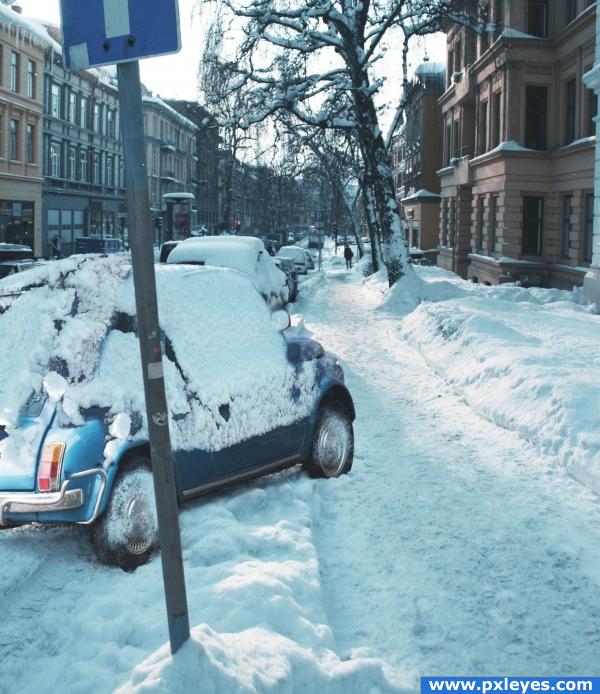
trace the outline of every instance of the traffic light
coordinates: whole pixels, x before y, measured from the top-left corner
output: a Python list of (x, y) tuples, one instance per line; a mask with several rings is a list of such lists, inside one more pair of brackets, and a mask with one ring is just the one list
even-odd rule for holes
[(162, 217), (158, 216), (155, 219), (155, 226), (158, 231), (162, 230), (163, 225), (163, 221)]

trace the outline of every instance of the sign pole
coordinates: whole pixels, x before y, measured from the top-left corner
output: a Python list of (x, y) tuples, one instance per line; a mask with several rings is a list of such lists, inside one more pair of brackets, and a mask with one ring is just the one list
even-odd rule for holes
[(148, 190), (139, 62), (131, 61), (117, 64), (121, 126), (124, 152), (124, 166), (130, 243), (147, 416), (159, 532), (159, 536), (171, 651), (173, 655), (189, 637), (189, 621), (180, 534), (176, 490), (168, 421), (168, 412), (163, 371), (154, 264), (153, 237)]

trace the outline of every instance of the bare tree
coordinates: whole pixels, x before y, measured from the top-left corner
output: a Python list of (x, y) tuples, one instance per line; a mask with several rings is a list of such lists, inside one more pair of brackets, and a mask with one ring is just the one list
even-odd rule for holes
[(291, 113), (303, 124), (318, 128), (346, 129), (355, 132), (362, 157), (364, 196), (370, 222), (380, 244), (390, 286), (410, 271), (386, 145), (380, 129), (374, 97), (381, 85), (372, 78), (374, 64), (382, 57), (383, 39), (394, 29), (401, 39), (405, 72), (408, 39), (415, 35), (439, 30), (443, 17), (458, 17), (467, 11), (452, 0), (278, 0), (216, 0), (235, 19), (237, 36), (243, 36), (235, 56), (219, 68), (229, 75), (230, 90), (244, 90), (244, 112), (237, 117), (241, 128), (247, 128), (281, 110)]

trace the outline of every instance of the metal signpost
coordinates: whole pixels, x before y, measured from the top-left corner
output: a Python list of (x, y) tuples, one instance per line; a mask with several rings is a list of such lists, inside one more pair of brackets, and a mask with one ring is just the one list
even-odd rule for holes
[(174, 654), (189, 637), (189, 623), (172, 453), (171, 449), (159, 327), (153, 249), (153, 237), (147, 179), (146, 157), (138, 58), (177, 52), (180, 48), (178, 5), (175, 0), (61, 0), (64, 58), (66, 67), (73, 70), (117, 63), (121, 124), (125, 163), (125, 180), (131, 253), (148, 425), (171, 650)]
[(319, 233), (318, 236), (318, 242), (319, 248), (318, 263), (319, 271), (323, 270), (322, 269), (322, 251), (323, 241), (324, 219), (324, 210), (319, 210), (315, 212), (315, 226)]

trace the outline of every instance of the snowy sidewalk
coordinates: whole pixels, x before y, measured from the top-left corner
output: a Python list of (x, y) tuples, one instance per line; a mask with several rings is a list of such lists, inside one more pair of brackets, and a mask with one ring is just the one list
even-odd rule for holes
[(376, 655), (387, 660), (397, 676), (417, 683), (421, 674), (597, 674), (600, 639), (600, 610), (597, 599), (600, 573), (600, 510), (597, 497), (569, 477), (556, 459), (545, 457), (519, 437), (484, 420), (465, 405), (402, 336), (400, 318), (376, 309), (382, 299), (373, 288), (362, 287), (356, 274), (332, 270), (302, 306), (306, 328), (343, 360), (348, 382), (357, 407), (355, 466), (347, 479), (318, 482), (320, 502), (315, 514), (317, 546), (328, 617), (340, 655)]

